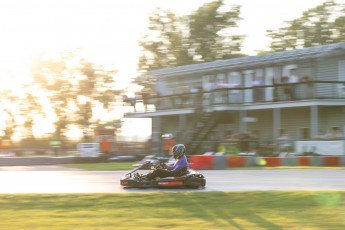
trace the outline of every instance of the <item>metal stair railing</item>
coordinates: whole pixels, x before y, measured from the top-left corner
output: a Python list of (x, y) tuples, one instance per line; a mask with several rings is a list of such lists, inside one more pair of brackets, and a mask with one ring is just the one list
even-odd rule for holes
[(191, 140), (189, 144), (187, 146), (188, 151), (191, 153), (195, 153), (199, 149), (202, 142), (203, 141), (207, 138), (207, 136), (210, 132), (216, 125), (218, 120), (218, 116), (214, 113), (208, 112), (207, 113), (203, 113), (201, 117), (196, 120), (194, 128), (191, 136)]

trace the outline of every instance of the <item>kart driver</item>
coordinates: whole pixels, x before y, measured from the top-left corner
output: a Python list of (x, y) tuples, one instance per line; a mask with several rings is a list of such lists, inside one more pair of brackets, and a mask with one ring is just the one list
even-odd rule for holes
[(186, 149), (184, 145), (182, 144), (177, 144), (172, 147), (172, 150), (173, 156), (176, 160), (174, 164), (171, 166), (167, 167), (167, 169), (163, 169), (159, 168), (154, 170), (153, 172), (149, 173), (146, 175), (146, 179), (151, 180), (152, 180), (158, 177), (161, 178), (165, 177), (180, 176), (184, 175), (187, 171), (188, 167), (188, 161), (186, 155)]

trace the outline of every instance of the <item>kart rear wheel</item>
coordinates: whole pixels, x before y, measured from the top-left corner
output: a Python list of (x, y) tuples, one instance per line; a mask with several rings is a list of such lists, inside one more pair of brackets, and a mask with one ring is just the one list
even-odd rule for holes
[(204, 187), (205, 185), (205, 180), (203, 178), (191, 177), (187, 179), (186, 183), (185, 183), (188, 188), (191, 188), (196, 189), (200, 187)]

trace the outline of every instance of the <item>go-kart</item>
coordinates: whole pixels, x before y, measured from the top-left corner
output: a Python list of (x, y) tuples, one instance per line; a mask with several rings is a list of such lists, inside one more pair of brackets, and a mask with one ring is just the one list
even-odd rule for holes
[(158, 163), (148, 162), (128, 172), (125, 176), (120, 179), (120, 185), (126, 188), (137, 188), (160, 187), (179, 187), (194, 188), (196, 189), (200, 187), (205, 187), (206, 181), (202, 174), (191, 169), (186, 169), (184, 173), (180, 176), (176, 177), (171, 177), (157, 178), (153, 180), (147, 180), (145, 174), (139, 174), (138, 170), (151, 168), (149, 169), (153, 170), (159, 168), (164, 169), (168, 166), (161, 162)]

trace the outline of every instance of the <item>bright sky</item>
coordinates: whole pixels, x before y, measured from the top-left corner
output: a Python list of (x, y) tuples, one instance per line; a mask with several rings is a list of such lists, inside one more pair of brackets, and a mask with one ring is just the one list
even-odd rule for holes
[[(250, 54), (255, 54), (255, 50), (263, 50), (269, 45), (269, 40), (266, 36), (266, 30), (271, 29), (276, 29), (281, 27), (283, 22), (288, 20), (292, 20), (302, 16), (302, 12), (306, 11), (309, 9), (326, 2), (326, 0), (303, 0), (305, 1), (297, 0), (261, 0), (257, 1), (249, 0), (233, 0), (229, 2), (235, 2), (242, 6), (241, 11), (241, 15), (243, 19), (240, 23), (240, 29), (248, 36), (244, 43), (244, 47), (243, 52)], [(345, 0), (334, 0), (339, 3), (345, 3)]]
[[(136, 76), (136, 70), (139, 53), (138, 39), (144, 34), (147, 28), (148, 15), (158, 6), (165, 9), (169, 9), (180, 14), (187, 14), (209, 0), (24, 0), (0, 0), (0, 88), (12, 87), (17, 82), (26, 80), (27, 73), (24, 68), (29, 62), (31, 57), (40, 51), (57, 52), (62, 49), (83, 48), (87, 56), (93, 61), (113, 65), (119, 70), (119, 74), (124, 81), (128, 81), (132, 77)], [(248, 36), (244, 44), (243, 53), (254, 54), (255, 50), (264, 50), (268, 43), (265, 30), (278, 28), (284, 20), (290, 20), (301, 16), (302, 12), (324, 2), (326, 0), (262, 0), (258, 1), (252, 0), (233, 0), (228, 1), (231, 5), (236, 3), (242, 5), (242, 16), (243, 20), (240, 24), (241, 33)]]
[[(27, 64), (30, 57), (40, 51), (57, 51), (64, 48), (80, 47), (85, 49), (88, 56), (96, 61), (115, 65), (122, 75), (126, 77), (133, 77), (136, 73), (136, 64), (139, 54), (138, 40), (147, 28), (147, 18), (149, 14), (155, 7), (168, 8), (176, 12), (184, 14), (188, 13), (209, 0), (87, 0), (25, 0), (0, 0), (0, 69), (18, 70), (18, 65), (22, 66)], [(227, 2), (242, 4), (242, 16), (243, 20), (240, 24), (240, 28), (248, 37), (244, 44), (244, 52), (252, 54), (256, 50), (263, 50), (267, 44), (266, 30), (279, 27), (282, 21), (299, 17), (302, 12), (325, 1), (323, 0), (309, 0), (303, 1), (291, 0), (287, 1), (267, 0), (254, 1), (250, 0), (233, 0)]]

